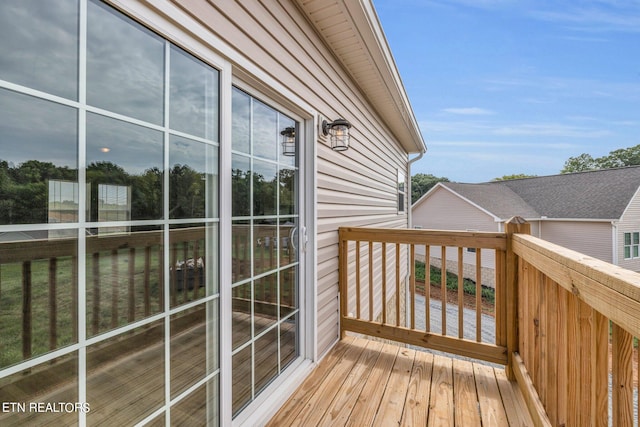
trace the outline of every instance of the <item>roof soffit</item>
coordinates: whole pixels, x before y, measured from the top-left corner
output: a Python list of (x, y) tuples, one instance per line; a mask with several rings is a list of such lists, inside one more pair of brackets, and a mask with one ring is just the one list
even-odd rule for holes
[(295, 0), (300, 8), (369, 101), (407, 152), (414, 153), (426, 151), (426, 147), (391, 52), (371, 0), (352, 0), (348, 1), (324, 0)]

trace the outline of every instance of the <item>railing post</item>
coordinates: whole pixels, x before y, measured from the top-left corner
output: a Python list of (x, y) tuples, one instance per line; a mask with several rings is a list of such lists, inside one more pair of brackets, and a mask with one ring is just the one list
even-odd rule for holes
[(340, 311), (339, 315), (340, 329), (340, 339), (344, 339), (346, 336), (343, 319), (347, 314), (348, 306), (347, 301), (347, 289), (348, 273), (347, 269), (348, 261), (348, 244), (344, 239), (344, 232), (341, 227), (339, 230), (339, 264), (338, 268), (339, 274), (339, 303)]
[(513, 251), (512, 245), (513, 241), (513, 235), (517, 233), (522, 234), (530, 234), (530, 224), (526, 222), (523, 218), (516, 216), (508, 220), (505, 224), (505, 232), (507, 236), (506, 267), (506, 273), (505, 277), (506, 283), (506, 300), (507, 346), (507, 364), (505, 368), (507, 377), (511, 380), (515, 380), (513, 369), (513, 353), (518, 351), (519, 334), (518, 327), (518, 257)]

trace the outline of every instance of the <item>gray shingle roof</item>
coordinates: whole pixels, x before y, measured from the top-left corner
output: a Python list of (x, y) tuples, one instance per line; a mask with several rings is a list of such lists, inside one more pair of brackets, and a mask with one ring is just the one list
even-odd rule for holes
[(450, 183), (446, 182), (442, 184), (502, 219), (517, 215), (527, 218), (537, 217), (583, 219), (619, 219), (640, 186), (640, 166), (629, 167), (522, 179), (476, 184)]

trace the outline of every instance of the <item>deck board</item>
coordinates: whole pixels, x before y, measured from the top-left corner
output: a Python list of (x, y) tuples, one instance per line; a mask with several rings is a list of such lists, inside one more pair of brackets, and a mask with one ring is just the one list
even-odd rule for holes
[(337, 345), (271, 420), (267, 425), (272, 427), (287, 425), (351, 426), (396, 425), (414, 426), (419, 425), (462, 425), (466, 426), (495, 425), (529, 426), (533, 424), (517, 385), (507, 379), (502, 369), (405, 348), (390, 344), (384, 344), (361, 338), (348, 337)]

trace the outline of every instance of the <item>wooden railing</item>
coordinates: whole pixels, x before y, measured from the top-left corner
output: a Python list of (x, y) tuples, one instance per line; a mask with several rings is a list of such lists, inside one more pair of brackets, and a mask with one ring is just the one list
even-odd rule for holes
[[(506, 259), (507, 239), (505, 233), (356, 228), (339, 228), (340, 262), (341, 333), (350, 331), (457, 354), (501, 364), (507, 364), (507, 325), (516, 321), (507, 319), (506, 300), (512, 293), (507, 290), (506, 273)], [(490, 253), (495, 260), (495, 328), (494, 339), (490, 342), (484, 342), (482, 336), (481, 296), (482, 292), (481, 268), (483, 255)], [(473, 257), (476, 263), (475, 275), (476, 313), (472, 322), (471, 339), (465, 331), (462, 281), (465, 248), (474, 250)], [(445, 290), (446, 286), (447, 255), (450, 251), (456, 254), (456, 268), (458, 281), (457, 300), (452, 302), (457, 308), (457, 333), (451, 334), (447, 331), (447, 308), (451, 309)], [(429, 283), (430, 260), (432, 256), (439, 256), (442, 272), (440, 305), (442, 314), (438, 321), (440, 327), (435, 327), (431, 313), (432, 301)], [(421, 292), (417, 291), (413, 261), (417, 249), (424, 250), (426, 284)], [(402, 312), (405, 277), (410, 279), (408, 288), (409, 318), (407, 326)], [(424, 295), (424, 309), (416, 306), (417, 294)], [(425, 313), (424, 318), (416, 318), (418, 308)]]
[[(447, 231), (344, 228), (339, 230), (340, 260), (340, 321), (342, 334), (348, 331), (504, 364), (509, 378), (517, 381), (536, 425), (573, 426), (595, 425), (632, 426), (638, 424), (637, 399), (637, 345), (640, 334), (640, 274), (607, 263), (530, 236), (529, 224), (517, 217), (506, 223), (505, 233), (452, 232)], [(426, 308), (426, 327), (416, 328), (415, 306), (406, 307), (411, 314), (405, 326), (398, 296), (408, 287), (410, 305), (416, 299), (415, 271), (402, 271), (403, 262), (414, 266), (415, 248), (425, 246), (425, 259), (428, 264), (431, 247), (444, 246), (456, 248), (460, 266), (463, 248), (482, 248), (496, 250), (495, 342), (483, 342), (446, 334), (446, 328), (437, 333), (429, 329), (429, 312)], [(388, 317), (389, 304), (396, 304), (397, 315)], [(442, 255), (443, 271), (446, 267), (446, 251), (436, 251)], [(478, 256), (476, 267), (481, 264)]]
[[(542, 426), (548, 421), (551, 425), (597, 425), (630, 426), (637, 425), (638, 416), (634, 410), (634, 390), (637, 386), (637, 378), (633, 378), (634, 365), (637, 361), (637, 347), (634, 351), (634, 337), (640, 336), (640, 274), (612, 265), (525, 234), (515, 234), (513, 238), (513, 251), (519, 258), (517, 278), (520, 292), (518, 301), (519, 351), (514, 358), (514, 372), (525, 393), (532, 416), (537, 414)], [(613, 405), (609, 409), (609, 397)]]

